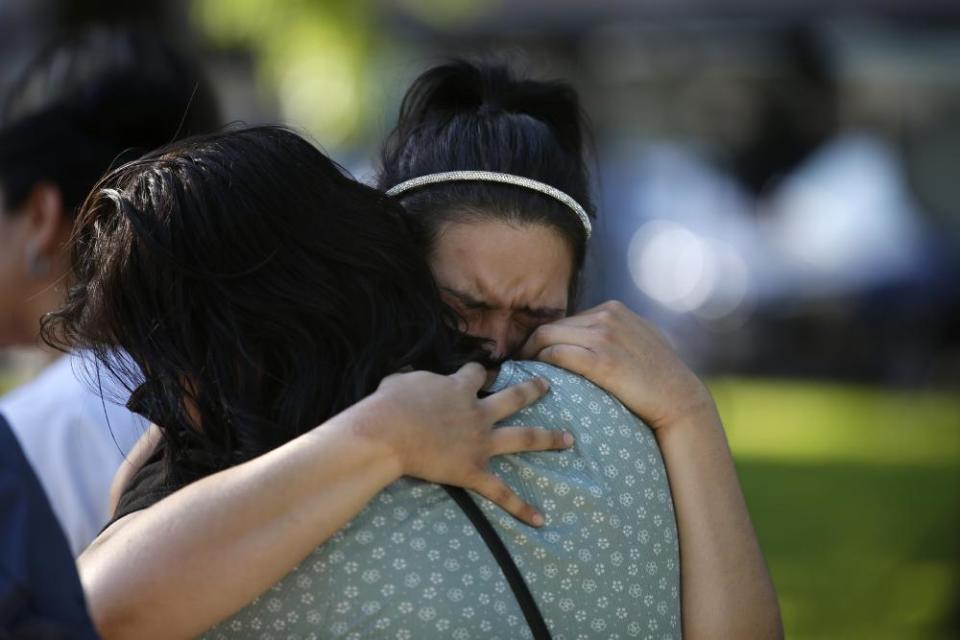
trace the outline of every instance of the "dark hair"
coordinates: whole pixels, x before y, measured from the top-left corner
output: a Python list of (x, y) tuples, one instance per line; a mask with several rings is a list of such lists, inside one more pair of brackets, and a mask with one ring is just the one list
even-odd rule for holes
[[(576, 91), (566, 83), (518, 79), (509, 67), (501, 64), (456, 61), (429, 69), (415, 80), (402, 101), (398, 122), (382, 149), (378, 186), (385, 190), (406, 180), (426, 174), (458, 170), (483, 170), (510, 173), (544, 182), (570, 195), (593, 216), (587, 167), (584, 158), (584, 123)], [(481, 182), (446, 182), (415, 190), (400, 196), (422, 244), (430, 250), (441, 225), (446, 222), (493, 218), (513, 223), (546, 225), (558, 230), (568, 242), (574, 257), (573, 291), (586, 254), (586, 232), (577, 217), (568, 207), (548, 196), (519, 187)]]
[[(479, 354), (479, 343), (456, 332), (453, 313), (443, 305), (423, 255), (416, 251), (399, 206), (377, 190), (352, 180), (312, 145), (291, 131), (275, 127), (257, 127), (195, 138), (176, 143), (112, 171), (99, 182), (78, 213), (71, 251), (75, 280), (62, 309), (43, 318), (43, 340), (59, 348), (90, 348), (100, 365), (133, 387), (140, 407), (164, 430), (168, 473), (177, 485), (254, 457), (310, 429), (373, 391), (383, 377), (408, 366), (446, 373)], [(199, 414), (199, 427), (189, 414)]]
[(10, 90), (4, 106), (0, 134), (0, 181), (8, 208), (20, 205), (36, 183), (46, 180), (58, 185), (66, 214), (72, 215), (97, 179), (111, 166), (173, 141), (177, 137), (207, 132), (220, 125), (216, 99), (201, 70), (155, 36), (137, 31), (92, 27), (62, 36), (41, 50)]

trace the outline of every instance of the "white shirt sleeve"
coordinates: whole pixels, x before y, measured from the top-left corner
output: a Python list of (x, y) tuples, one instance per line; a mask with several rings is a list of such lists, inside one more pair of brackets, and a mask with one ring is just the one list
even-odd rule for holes
[(108, 520), (109, 489), (113, 476), (124, 457), (148, 425), (144, 419), (115, 403), (115, 398), (127, 395), (116, 381), (105, 375), (101, 379), (104, 399), (83, 375), (84, 359), (76, 355), (65, 355), (52, 364), (35, 379), (0, 398), (0, 413), (6, 418), (40, 481), (69, 542), (75, 557), (89, 544)]

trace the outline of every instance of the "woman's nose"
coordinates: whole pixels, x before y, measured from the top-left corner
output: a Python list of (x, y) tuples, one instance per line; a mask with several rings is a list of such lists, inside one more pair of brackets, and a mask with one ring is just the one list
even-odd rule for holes
[(512, 344), (516, 341), (516, 337), (512, 335), (511, 324), (508, 318), (500, 318), (494, 317), (484, 319), (478, 326), (472, 327), (469, 333), (490, 341), (488, 346), (492, 359), (497, 360), (505, 358), (518, 345)]

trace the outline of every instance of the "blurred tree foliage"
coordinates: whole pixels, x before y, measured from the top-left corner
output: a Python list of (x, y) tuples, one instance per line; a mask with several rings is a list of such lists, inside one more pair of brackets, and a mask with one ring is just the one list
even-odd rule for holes
[(481, 18), (502, 4), (502, 0), (396, 0), (389, 2), (369, 0), (192, 0), (189, 6), (192, 20), (215, 47), (244, 49), (252, 54), (258, 81), (263, 89), (276, 97), (285, 121), (308, 132), (327, 148), (379, 142), (363, 136), (369, 132), (367, 123), (380, 119), (384, 112), (384, 86), (407, 81), (406, 70), (397, 75), (398, 45), (390, 37), (389, 21), (406, 18), (441, 29), (452, 29)]
[(284, 120), (307, 131), (325, 146), (343, 146), (356, 136), (371, 106), (365, 95), (369, 83), (368, 64), (373, 52), (373, 9), (371, 0), (286, 0), (275, 2), (260, 0), (195, 0), (191, 7), (193, 20), (216, 47), (248, 49), (253, 55), (258, 82), (268, 91), (276, 95)]

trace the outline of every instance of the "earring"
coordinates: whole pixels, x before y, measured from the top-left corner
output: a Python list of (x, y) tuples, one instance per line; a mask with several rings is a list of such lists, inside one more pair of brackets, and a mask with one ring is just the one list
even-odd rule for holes
[(49, 273), (50, 267), (50, 260), (45, 256), (41, 255), (39, 250), (35, 245), (31, 245), (27, 251), (28, 272), (35, 277), (44, 277)]

